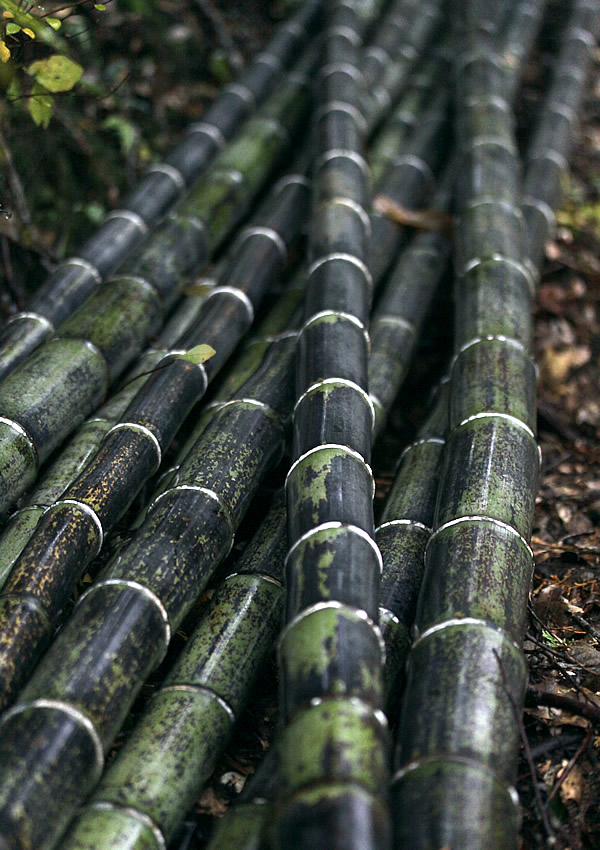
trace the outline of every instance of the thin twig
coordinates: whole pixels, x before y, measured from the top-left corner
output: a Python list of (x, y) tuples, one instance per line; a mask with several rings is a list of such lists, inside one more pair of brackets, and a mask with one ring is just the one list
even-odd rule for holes
[(600, 725), (600, 707), (590, 702), (586, 703), (579, 699), (567, 695), (548, 692), (530, 685), (527, 691), (525, 706), (532, 707), (542, 706), (559, 709), (575, 715), (583, 717), (592, 723)]
[(13, 161), (12, 154), (4, 136), (0, 129), (0, 146), (7, 171), (8, 180), (11, 190), (15, 207), (21, 221), (26, 225), (30, 225), (32, 220), (22, 183)]
[(575, 764), (589, 744), (592, 738), (592, 730), (590, 729), (581, 743), (576, 753), (568, 763), (564, 770), (561, 771), (560, 777), (553, 787), (547, 801), (548, 806), (572, 770)]

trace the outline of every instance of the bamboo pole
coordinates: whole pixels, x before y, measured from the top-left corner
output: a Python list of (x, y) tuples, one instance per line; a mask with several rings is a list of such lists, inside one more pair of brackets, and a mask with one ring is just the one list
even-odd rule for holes
[[(497, 114), (494, 123), (496, 140), (483, 141), (485, 123), (478, 107), (502, 100), (501, 64), (483, 36), (469, 62), (459, 65), (461, 139), (468, 152), (494, 145), (513, 155), (488, 158), (488, 171), (503, 177), (476, 194), (473, 181), (463, 184), (462, 203), (465, 212), (458, 239), (461, 274), (456, 303), (465, 323), (453, 370), (450, 415), (451, 432), (444, 461), (434, 532), (427, 547), (425, 583), (417, 614), (419, 634), (409, 660), (407, 690), (400, 731), (401, 768), (395, 777), (394, 800), (399, 815), (396, 833), (397, 846), (427, 847), (447, 843), (466, 848), (514, 848), (518, 819), (512, 787), (518, 736), (515, 713), (521, 709), (527, 672), (520, 649), (532, 563), (528, 545), (537, 471), (537, 452), (533, 432), (535, 421), (535, 370), (529, 356), (531, 276), (525, 266), (517, 206), (518, 184), (509, 110), (504, 120)], [(408, 819), (417, 799), (423, 804), (418, 825)], [(427, 727), (417, 715), (424, 702), (430, 705)], [(443, 713), (435, 697), (443, 690), (448, 711)], [(477, 92), (477, 77), (488, 83)]]
[(291, 379), (296, 341), (288, 335), (274, 343), (268, 356), (244, 389), (244, 399), (220, 407), (178, 472), (176, 482), (155, 501), (137, 535), (112, 566), (83, 598), (41, 663), (15, 706), (2, 716), (0, 746), (3, 773), (0, 779), (0, 835), (9, 848), (53, 848), (86, 794), (92, 790), (101, 775), (106, 747), (111, 743), (145, 678), (162, 658), (173, 630), (177, 627), (232, 544), (234, 533), (268, 467), (280, 456), (284, 435), (283, 423), (292, 406)]
[(151, 167), (138, 185), (123, 201), (122, 207), (110, 213), (95, 234), (83, 244), (77, 256), (71, 257), (59, 265), (30, 303), (27, 311), (13, 316), (0, 332), (0, 381), (4, 378), (38, 346), (49, 338), (59, 326), (91, 295), (108, 275), (115, 271), (146, 234), (193, 183), (231, 139), (254, 108), (267, 98), (281, 71), (290, 66), (316, 24), (322, 0), (308, 0), (278, 28), (273, 37), (236, 82), (226, 87), (215, 102), (207, 111), (203, 121), (190, 126), (183, 139), (166, 158), (164, 162)]
[(255, 224), (244, 229), (231, 252), (219, 283), (204, 299), (197, 321), (176, 343), (185, 350), (203, 342), (212, 346), (217, 353), (203, 366), (182, 360), (177, 352), (167, 353), (126, 407), (119, 422), (105, 433), (99, 450), (76, 479), (44, 513), (32, 537), (14, 565), (0, 595), (0, 706), (6, 707), (23, 684), (48, 641), (76, 581), (101, 548), (104, 537), (114, 528), (148, 478), (157, 470), (162, 456), (191, 409), (202, 397), (207, 387), (248, 329), (269, 285), (279, 276), (285, 264), (289, 246), (296, 241), (307, 213), (309, 190), (303, 174), (289, 173), (275, 185), (257, 216)]
[(104, 398), (110, 384), (138, 354), (166, 308), (172, 304), (190, 271), (204, 264), (212, 252), (240, 220), (287, 151), (290, 138), (299, 129), (308, 105), (307, 76), (314, 59), (309, 54), (248, 123), (242, 136), (217, 157), (207, 175), (177, 205), (174, 212), (129, 259), (121, 275), (85, 303), (75, 315), (60, 327), (59, 336), (40, 347), (0, 385), (0, 472), (0, 514), (6, 511), (34, 480), (39, 465)]
[(279, 630), (283, 603), (283, 565), (287, 544), (284, 496), (280, 490), (260, 528), (231, 572), (216, 591), (210, 606), (189, 638), (183, 651), (112, 764), (105, 773), (96, 791), (61, 842), (62, 850), (133, 850), (140, 847), (140, 833), (144, 834), (144, 846), (161, 850), (171, 839), (179, 822), (189, 809), (212, 772), (240, 712), (246, 703), (255, 675), (270, 653)]

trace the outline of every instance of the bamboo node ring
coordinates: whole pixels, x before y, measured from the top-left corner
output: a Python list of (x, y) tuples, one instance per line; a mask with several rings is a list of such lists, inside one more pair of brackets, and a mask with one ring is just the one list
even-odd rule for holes
[(162, 694), (169, 691), (178, 692), (185, 692), (195, 694), (204, 694), (215, 701), (225, 712), (230, 722), (233, 726), (237, 723), (237, 719), (234, 710), (226, 700), (211, 688), (205, 685), (198, 685), (191, 683), (180, 682), (180, 683), (167, 684), (159, 689), (154, 696), (154, 700)]
[(78, 508), (91, 519), (96, 529), (98, 539), (97, 550), (94, 557), (98, 555), (102, 548), (104, 539), (104, 532), (102, 523), (96, 511), (88, 504), (79, 500), (71, 498), (65, 498), (56, 501), (51, 507), (57, 507), (63, 505), (71, 505)]
[(141, 216), (131, 210), (117, 209), (112, 211), (105, 217), (104, 222), (119, 218), (127, 220), (131, 223), (144, 235), (148, 233), (148, 226)]
[(464, 523), (485, 523), (496, 526), (504, 531), (517, 538), (527, 551), (529, 556), (533, 559), (533, 551), (525, 538), (512, 526), (501, 520), (486, 516), (473, 514), (457, 517), (442, 524), (433, 531), (427, 545), (427, 548), (432, 545), (437, 536), (441, 534), (448, 529)]
[(298, 398), (294, 406), (293, 413), (294, 417), (297, 409), (305, 398), (317, 391), (321, 386), (342, 387), (346, 387), (355, 391), (367, 404), (371, 412), (372, 426), (374, 428), (375, 420), (375, 413), (373, 401), (367, 392), (357, 383), (348, 379), (342, 378), (325, 378), (310, 385)]
[(252, 108), (256, 107), (256, 99), (251, 90), (240, 82), (228, 84), (223, 91), (237, 95), (242, 100)]
[(263, 236), (271, 240), (275, 245), (279, 252), (282, 259), (283, 263), (287, 262), (288, 253), (286, 245), (284, 240), (278, 232), (274, 228), (263, 226), (248, 226), (242, 230), (238, 242), (240, 244), (249, 237), (255, 236)]
[(46, 709), (61, 712), (69, 717), (87, 733), (91, 740), (95, 756), (94, 785), (99, 780), (104, 768), (104, 750), (100, 736), (91, 720), (81, 711), (70, 704), (61, 700), (40, 698), (16, 704), (7, 710), (0, 718), (0, 726), (4, 724), (14, 716), (32, 709)]
[(339, 521), (331, 521), (320, 524), (314, 527), (300, 536), (288, 550), (285, 560), (285, 566), (294, 552), (302, 545), (309, 541), (314, 536), (324, 531), (343, 532), (347, 532), (355, 535), (363, 540), (370, 546), (374, 553), (378, 563), (380, 574), (383, 570), (383, 562), (380, 550), (376, 542), (370, 534), (358, 526), (352, 524)]
[(383, 522), (375, 529), (375, 534), (376, 534), (386, 528), (398, 526), (413, 527), (424, 534), (428, 537), (432, 534), (432, 528), (419, 521), (406, 518), (396, 519)]
[(359, 258), (352, 254), (341, 252), (333, 252), (319, 258), (309, 265), (306, 273), (308, 278), (322, 265), (326, 263), (339, 260), (351, 263), (362, 271), (367, 281), (368, 286), (372, 291), (373, 285), (373, 278), (366, 264)]
[(237, 287), (227, 286), (215, 286), (206, 296), (205, 303), (214, 297), (220, 295), (228, 295), (233, 297), (242, 303), (245, 308), (249, 325), (252, 325), (254, 318), (254, 309), (251, 301), (247, 294), (241, 289)]
[(165, 163), (158, 163), (147, 168), (147, 174), (160, 173), (164, 174), (171, 179), (179, 191), (182, 191), (185, 187), (185, 181), (180, 171), (172, 165)]
[(102, 282), (102, 277), (97, 267), (87, 260), (76, 256), (66, 260), (62, 265), (75, 265), (83, 268), (90, 273), (98, 284)]
[(164, 626), (164, 634), (163, 638), (164, 650), (161, 658), (164, 658), (171, 639), (172, 631), (169, 615), (166, 608), (156, 593), (142, 583), (135, 580), (115, 577), (101, 580), (92, 585), (79, 599), (77, 605), (81, 605), (83, 601), (90, 595), (103, 587), (122, 587), (137, 591), (150, 600), (158, 611)]
[(103, 439), (107, 440), (110, 435), (119, 430), (131, 430), (136, 431), (148, 438), (154, 446), (157, 457), (156, 470), (160, 467), (162, 460), (162, 449), (159, 441), (155, 434), (147, 427), (141, 424), (133, 422), (119, 422), (108, 430)]
[(317, 170), (323, 165), (329, 161), (336, 158), (346, 158), (355, 162), (367, 177), (370, 175), (370, 169), (364, 157), (359, 153), (351, 149), (341, 148), (332, 148), (319, 155), (315, 161), (315, 170)]
[(161, 830), (149, 815), (132, 806), (126, 806), (110, 801), (97, 800), (89, 803), (89, 807), (93, 809), (110, 811), (114, 810), (122, 812), (141, 823), (151, 831), (159, 850), (166, 850), (167, 846), (165, 839)]
[(186, 134), (203, 133), (208, 136), (214, 141), (218, 148), (222, 150), (226, 146), (227, 141), (221, 130), (216, 126), (207, 122), (196, 122), (187, 129)]
[(522, 651), (521, 647), (515, 642), (505, 629), (489, 621), (475, 617), (454, 617), (433, 625), (418, 634), (412, 645), (412, 650), (432, 635), (441, 632), (448, 628), (471, 626), (489, 630), (499, 635), (513, 648), (521, 655)]
[(41, 326), (51, 333), (54, 333), (55, 327), (51, 321), (42, 315), (35, 312), (28, 311), (30, 312), (20, 312), (9, 318), (5, 325), (7, 326), (19, 320), (23, 320), (24, 319), (38, 322)]

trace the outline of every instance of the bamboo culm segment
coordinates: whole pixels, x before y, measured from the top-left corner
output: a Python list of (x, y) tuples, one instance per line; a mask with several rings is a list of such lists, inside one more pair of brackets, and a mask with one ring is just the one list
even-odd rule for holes
[(404, 683), (404, 669), (411, 642), (411, 633), (423, 576), (425, 552), (433, 524), (436, 499), (439, 485), (447, 427), (448, 385), (447, 381), (440, 385), (433, 409), (418, 434), (416, 441), (405, 448), (375, 536), (382, 558), (382, 570), (379, 603), (379, 618), (386, 649), (386, 657), (384, 670), (385, 706), (391, 721), (397, 710), (399, 697)]
[[(457, 318), (457, 356), (452, 374), (450, 412), (452, 430), (447, 442), (432, 535), (427, 545), (423, 585), (416, 616), (418, 636), (408, 659), (406, 689), (399, 732), (398, 771), (393, 785), (396, 847), (408, 841), (409, 808), (426, 785), (429, 789), (424, 821), (410, 827), (410, 840), (415, 849), (447, 844), (470, 848), (506, 848), (515, 846), (518, 818), (511, 784), (514, 779), (518, 733), (514, 712), (523, 699), (527, 672), (520, 647), (531, 569), (531, 554), (528, 545), (540, 461), (532, 427), (535, 420), (535, 372), (527, 351), (531, 337), (531, 277), (524, 265), (524, 230), (520, 209), (518, 169), (507, 75), (490, 34), (494, 26), (480, 7), (474, 20), (475, 4), (453, 6), (461, 45), (456, 61), (457, 99), (457, 130), (466, 178), (459, 191)], [(419, 707), (430, 705), (426, 724)]]
[[(367, 341), (364, 322), (350, 311), (345, 295), (358, 269), (363, 276), (363, 287), (371, 285), (366, 263), (366, 249), (370, 226), (366, 181), (355, 168), (339, 169), (339, 183), (333, 182), (335, 172), (321, 171), (318, 166), (343, 149), (347, 158), (356, 162), (361, 157), (366, 127), (356, 75), (322, 74), (314, 132), (316, 149), (315, 204), (309, 235), (305, 323), (299, 334), (297, 386), (298, 404), (310, 407), (309, 422), (318, 410), (322, 435), (316, 440), (314, 430), (295, 430), (294, 461), (286, 480), (289, 543), (301, 545), (315, 531), (327, 531), (321, 547), (332, 561), (338, 545), (347, 548), (346, 536), (337, 534), (340, 523), (349, 525), (373, 547), (373, 478), (369, 467), (371, 418), (364, 415), (367, 367)], [(360, 846), (384, 848), (388, 842), (388, 823), (373, 788), (386, 782), (387, 728), (378, 711), (381, 700), (381, 643), (376, 623), (364, 612), (331, 597), (332, 585), (326, 585), (314, 604), (303, 608), (286, 624), (278, 645), (283, 726), (278, 743), (279, 782), (282, 799), (274, 829), (275, 847), (357, 847), (356, 836), (340, 823), (348, 808), (364, 817), (374, 843)], [(354, 5), (332, 2), (326, 19), (322, 69), (342, 61), (346, 67), (357, 68), (361, 29)], [(366, 434), (352, 428), (366, 458), (354, 448), (332, 440), (335, 433), (342, 440), (341, 417), (351, 417), (354, 404), (360, 404)], [(313, 276), (330, 263), (336, 261), (339, 285), (333, 293)], [(351, 794), (356, 787), (369, 802), (361, 808)], [(351, 393), (332, 391), (331, 380), (351, 389)], [(297, 566), (300, 570), (312, 547), (304, 548)], [(334, 832), (327, 820), (339, 818), (340, 828)], [(316, 306), (315, 291), (320, 290), (321, 303)], [(308, 791), (313, 799), (305, 806)]]
[[(36, 360), (24, 363), (0, 389), (0, 406), (20, 429), (8, 428), (0, 445), (0, 463), (7, 471), (0, 492), (0, 512), (6, 511), (33, 480), (37, 469), (34, 454), (40, 463), (99, 402), (106, 393), (108, 385), (140, 350), (160, 318), (162, 310), (171, 303), (183, 284), (184, 276), (203, 263), (247, 210), (286, 151), (289, 138), (299, 128), (308, 105), (307, 80), (291, 74), (254, 118), (247, 123), (244, 134), (218, 157), (204, 179), (176, 206), (174, 214), (161, 225), (125, 265), (123, 277), (112, 282), (108, 290), (100, 292), (78, 311), (64, 326), (65, 337), (79, 337), (69, 343), (84, 359), (77, 372), (75, 357), (66, 360), (59, 343), (52, 341), (38, 351)], [(76, 383), (76, 390), (63, 403), (59, 402), (59, 391), (70, 383)], [(88, 379), (89, 359), (103, 378)], [(31, 444), (28, 455), (22, 450), (23, 430), (27, 433)], [(36, 428), (35, 415), (43, 401), (40, 428)], [(306, 71), (314, 61), (309, 55), (299, 66)], [(97, 311), (108, 307), (103, 315)]]
[(53, 632), (58, 617), (69, 597), (72, 587), (101, 546), (104, 535), (115, 526), (145, 482), (157, 469), (161, 458), (192, 407), (203, 397), (208, 381), (216, 374), (247, 330), (267, 288), (285, 265), (287, 248), (296, 239), (307, 211), (308, 187), (302, 175), (290, 175), (275, 186), (257, 217), (259, 225), (243, 231), (219, 283), (205, 298), (195, 325), (177, 343), (187, 349), (199, 343), (210, 343), (217, 352), (209, 369), (168, 356), (144, 383), (122, 414), (122, 421), (107, 433), (96, 455), (56, 503), (46, 510), (30, 541), (14, 565), (0, 596), (0, 672), (1, 676), (0, 703), (5, 708), (26, 678)]
[(567, 27), (561, 36), (560, 51), (555, 61), (550, 89), (546, 97), (541, 116), (528, 149), (522, 206), (527, 226), (527, 259), (532, 273), (536, 274), (541, 265), (545, 243), (552, 234), (553, 224), (553, 213), (559, 204), (562, 194), (561, 186), (576, 131), (576, 122), (592, 51), (600, 26), (599, 10), (595, 4), (574, 0)]
[[(155, 502), (135, 539), (82, 600), (25, 689), (19, 702), (3, 715), (1, 744), (4, 771), (0, 786), (0, 834), (9, 848), (54, 847), (78, 805), (97, 783), (105, 749), (113, 739), (145, 678), (164, 654), (172, 630), (178, 626), (218, 564), (229, 551), (236, 528), (268, 467), (280, 454), (284, 434), (282, 424), (292, 408), (291, 381), (295, 341), (289, 337), (274, 344), (273, 355), (243, 388), (243, 400), (220, 407), (178, 473), (176, 483)], [(72, 728), (95, 746), (98, 771), (90, 771), (90, 757), (82, 758), (82, 748), (70, 749), (68, 730)], [(80, 711), (85, 720), (76, 723), (73, 716)], [(23, 770), (30, 776), (25, 786), (21, 780)]]
[(218, 99), (207, 111), (202, 122), (191, 126), (181, 142), (166, 158), (165, 163), (151, 167), (140, 183), (123, 201), (121, 208), (108, 215), (98, 231), (82, 245), (78, 255), (65, 261), (53, 272), (28, 306), (27, 313), (16, 315), (0, 332), (0, 381), (4, 378), (38, 346), (90, 296), (106, 276), (114, 272), (144, 237), (149, 227), (153, 227), (185, 190), (189, 188), (215, 157), (223, 145), (230, 140), (254, 107), (261, 104), (268, 96), (277, 77), (294, 59), (316, 24), (322, 0), (310, 0), (280, 26), (271, 40), (256, 57), (234, 86), (226, 87)]
[(218, 588), (209, 608), (192, 634), (179, 658), (90, 800), (60, 845), (67, 850), (133, 850), (148, 818), (159, 832), (165, 845), (170, 840), (179, 821), (193, 803), (212, 771), (245, 702), (257, 671), (270, 652), (280, 624), (283, 595), (281, 584), (283, 561), (287, 545), (285, 525), (285, 504), (281, 492), (258, 532), (236, 565), (235, 570)]

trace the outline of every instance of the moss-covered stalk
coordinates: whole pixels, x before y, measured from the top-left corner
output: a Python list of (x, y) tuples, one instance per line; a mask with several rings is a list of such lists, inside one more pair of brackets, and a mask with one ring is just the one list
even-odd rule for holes
[[(186, 643), (185, 648), (99, 785), (60, 846), (66, 850), (137, 850), (142, 846), (160, 849), (171, 839), (178, 824), (198, 796), (203, 785), (210, 776), (241, 710), (245, 706), (255, 675), (271, 651), (280, 626), (283, 603), (282, 573), (287, 546), (285, 502), (281, 491), (259, 530), (230, 574), (216, 591), (209, 608)], [(154, 828), (151, 840), (147, 830), (150, 823)]]
[(159, 226), (125, 264), (122, 275), (89, 299), (59, 330), (59, 337), (40, 347), (0, 385), (0, 472), (0, 513), (6, 511), (33, 481), (39, 464), (104, 398), (108, 387), (139, 352), (166, 309), (173, 303), (189, 273), (203, 264), (244, 215), (288, 149), (289, 141), (300, 127), (309, 103), (308, 80), (304, 73), (314, 65), (314, 56), (308, 56), (299, 63), (256, 115), (247, 122), (242, 135), (217, 157), (206, 174), (176, 207), (174, 213)]
[[(293, 462), (286, 481), (290, 551), (287, 560), (287, 577), (295, 578), (288, 592), (287, 621), (279, 641), (283, 727), (278, 742), (280, 804), (275, 829), (277, 847), (384, 848), (389, 838), (387, 807), (378, 794), (387, 777), (387, 730), (381, 710), (381, 637), (376, 621), (380, 557), (373, 539), (373, 475), (368, 465), (373, 411), (367, 391), (367, 338), (364, 313), (344, 293), (359, 291), (368, 312), (371, 282), (365, 261), (370, 222), (365, 172), (350, 166), (361, 160), (366, 128), (356, 76), (322, 73), (316, 120), (315, 202), (310, 232), (305, 321), (299, 335), (295, 419), (303, 418), (307, 426), (294, 431)], [(322, 67), (342, 62), (356, 68), (359, 58), (360, 28), (353, 4), (332, 2), (327, 11)], [(342, 560), (348, 565), (341, 587), (320, 580), (323, 564)], [(370, 591), (359, 600), (352, 596), (351, 578), (356, 574)], [(339, 158), (340, 146), (350, 167), (337, 177), (330, 164)], [(297, 584), (310, 585), (316, 595), (314, 604), (306, 606)], [(328, 281), (338, 281), (332, 298)], [(315, 294), (322, 302), (314, 309)]]
[(574, 0), (568, 23), (560, 35), (560, 49), (553, 68), (551, 84), (543, 106), (543, 111), (527, 150), (522, 206), (527, 226), (527, 255), (531, 273), (537, 277), (543, 256), (544, 246), (554, 229), (554, 212), (561, 200), (563, 181), (577, 126), (577, 119), (588, 68), (600, 26), (600, 8), (595, 1)]
[[(534, 434), (536, 374), (528, 349), (531, 332), (531, 278), (524, 264), (524, 227), (520, 207), (519, 163), (514, 140), (512, 111), (506, 97), (506, 70), (493, 41), (494, 23), (476, 3), (454, 4), (461, 46), (456, 61), (457, 95), (457, 135), (461, 151), (458, 224), (456, 230), (458, 283), (456, 289), (457, 345), (451, 380), (450, 419), (432, 535), (427, 545), (424, 581), (416, 616), (418, 635), (409, 657), (406, 688), (399, 735), (399, 770), (393, 782), (396, 846), (422, 848), (446, 844), (463, 848), (515, 848), (518, 818), (513, 787), (518, 738), (515, 708), (522, 704), (527, 674), (521, 648), (532, 562), (529, 538), (537, 484), (539, 456)], [(414, 806), (420, 805), (419, 821), (413, 819)]]
[(145, 352), (125, 377), (121, 389), (113, 394), (75, 433), (56, 455), (40, 480), (29, 493), (25, 504), (11, 515), (0, 537), (0, 591), (3, 586), (14, 564), (32, 535), (42, 514), (61, 497), (97, 452), (106, 434), (119, 420), (138, 391), (148, 373), (156, 368), (169, 349), (174, 348), (184, 333), (188, 331), (198, 318), (202, 305), (210, 290), (215, 286), (220, 273), (219, 264), (205, 274), (196, 286), (198, 293), (185, 296), (159, 335), (154, 346)]
[(53, 334), (54, 330), (67, 319), (124, 260), (165, 213), (194, 182), (237, 131), (250, 113), (268, 97), (286, 67), (290, 65), (314, 28), (319, 16), (321, 0), (309, 0), (280, 25), (273, 37), (234, 84), (227, 86), (207, 111), (202, 122), (191, 125), (183, 139), (166, 158), (164, 162), (151, 167), (136, 188), (124, 198), (121, 207), (108, 215), (96, 233), (83, 244), (77, 255), (61, 263), (30, 302), (26, 312), (15, 315), (0, 332), (0, 380), (7, 376), (29, 353)]
[(104, 753), (116, 734), (145, 678), (161, 659), (171, 636), (232, 544), (234, 533), (269, 466), (280, 457), (284, 438), (284, 423), (292, 408), (295, 340), (289, 336), (274, 343), (262, 366), (240, 391), (240, 399), (219, 408), (181, 467), (173, 484), (155, 500), (136, 536), (85, 595), (40, 664), (15, 705), (1, 716), (0, 752), (4, 772), (0, 780), (0, 836), (7, 848), (53, 848), (84, 797), (93, 790), (102, 770)]
[(106, 433), (98, 451), (77, 478), (43, 514), (32, 537), (11, 570), (0, 595), (0, 705), (6, 707), (26, 678), (55, 628), (57, 620), (78, 578), (102, 545), (104, 536), (113, 529), (145, 482), (157, 470), (163, 454), (193, 406), (201, 399), (210, 380), (217, 374), (247, 330), (267, 288), (279, 277), (286, 263), (288, 247), (297, 239), (308, 210), (309, 188), (303, 175), (289, 174), (276, 184), (256, 218), (255, 225), (244, 228), (229, 258), (218, 285), (205, 297), (195, 324), (177, 342), (184, 350), (205, 342), (217, 352), (203, 367), (183, 360), (176, 353), (167, 355), (148, 377), (122, 414), (119, 422)]

